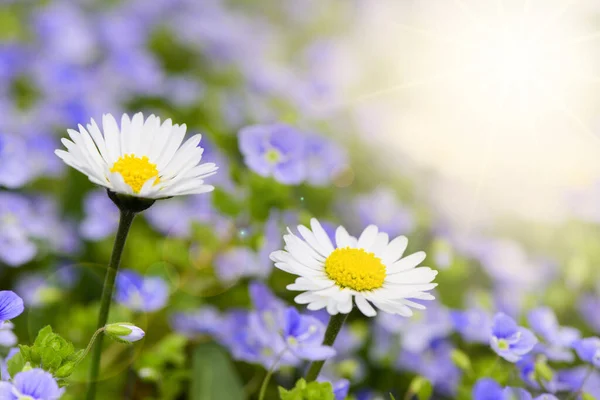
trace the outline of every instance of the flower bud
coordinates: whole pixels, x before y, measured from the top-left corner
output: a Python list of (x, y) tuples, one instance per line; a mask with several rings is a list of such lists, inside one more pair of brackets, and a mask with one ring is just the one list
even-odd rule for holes
[(109, 324), (105, 326), (105, 333), (113, 339), (120, 342), (125, 343), (131, 343), (140, 340), (145, 336), (145, 332), (141, 329), (130, 323), (125, 322), (121, 323), (117, 323)]

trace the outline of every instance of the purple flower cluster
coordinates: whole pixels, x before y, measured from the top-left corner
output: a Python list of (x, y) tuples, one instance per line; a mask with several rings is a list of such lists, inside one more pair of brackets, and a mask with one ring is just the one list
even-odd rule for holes
[(143, 312), (153, 312), (162, 309), (167, 303), (169, 296), (169, 287), (165, 280), (157, 276), (143, 276), (136, 272), (131, 270), (121, 270), (117, 276), (116, 282), (115, 301), (134, 311)]
[(319, 186), (328, 184), (343, 167), (346, 163), (346, 156), (341, 149), (332, 142), (315, 134), (309, 134), (289, 125), (279, 123), (267, 125), (255, 125), (243, 128), (239, 133), (239, 147), (247, 166), (257, 174), (266, 177), (272, 177), (277, 181), (284, 184), (295, 185), (305, 182), (309, 184)]
[(0, 261), (10, 266), (17, 267), (31, 261), (45, 249), (60, 253), (69, 253), (75, 251), (78, 247), (78, 241), (74, 234), (72, 225), (63, 221), (54, 202), (48, 198), (40, 196), (30, 197), (14, 193), (0, 192), (0, 221), (2, 221), (2, 228), (0, 232)]
[(192, 312), (176, 313), (172, 319), (172, 325), (175, 330), (189, 336), (206, 334), (211, 335), (226, 346), (235, 359), (263, 365), (267, 369), (276, 366), (297, 366), (304, 360), (324, 360), (337, 354), (333, 348), (322, 345), (325, 327), (321, 321), (313, 316), (300, 314), (295, 307), (285, 305), (280, 299), (276, 298), (263, 283), (251, 283), (250, 292), (254, 307), (252, 311), (234, 310), (222, 315), (210, 308)]

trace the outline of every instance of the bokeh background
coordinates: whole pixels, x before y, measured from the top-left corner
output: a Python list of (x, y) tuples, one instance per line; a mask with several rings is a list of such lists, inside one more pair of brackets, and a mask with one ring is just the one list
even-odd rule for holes
[[(264, 281), (276, 295), (292, 303), (293, 295), (284, 289), (292, 277), (273, 269), (267, 253), (280, 247), (283, 229), (317, 216), (330, 227), (342, 222), (354, 234), (372, 222), (391, 235), (408, 235), (410, 251), (427, 250), (427, 264), (440, 270), (438, 298), (430, 317), (421, 316), (399, 328), (381, 319), (352, 318), (345, 349), (329, 370), (331, 377), (350, 379), (353, 394), (403, 393), (415, 374), (430, 378), (442, 398), (457, 397), (465, 380), (448, 359), (447, 347), (410, 346), (401, 340), (387, 352), (378, 347), (384, 334), (428, 332), (451, 348), (459, 335), (449, 320), (450, 310), (503, 311), (518, 318), (536, 306), (550, 306), (563, 324), (575, 325), (586, 334), (600, 333), (598, 262), (600, 258), (600, 5), (597, 0), (346, 0), (155, 0), (103, 1), (86, 0), (4, 1), (0, 4), (0, 289), (13, 289), (26, 300), (27, 313), (15, 322), (19, 343), (29, 343), (46, 323), (82, 348), (94, 331), (98, 300), (119, 214), (104, 193), (53, 155), (67, 129), (101, 119), (102, 113), (144, 112), (187, 124), (189, 132), (204, 134), (205, 159), (220, 165), (213, 194), (161, 201), (136, 220), (122, 266), (167, 284), (155, 310), (140, 309), (126, 300), (113, 307), (111, 320), (132, 320), (147, 331), (146, 340), (132, 348), (110, 343), (106, 348), (101, 398), (211, 399), (218, 388), (239, 385), (241, 397), (254, 398), (265, 369), (240, 360), (225, 346), (215, 346), (212, 339), (228, 329), (217, 317), (234, 309), (250, 307), (248, 281)], [(247, 125), (289, 123), (306, 146), (304, 179), (291, 183), (257, 173), (245, 164), (237, 133)], [(86, 378), (85, 365), (73, 376), (66, 398), (81, 398)], [(173, 322), (179, 312), (210, 309), (184, 328)], [(299, 372), (282, 370), (277, 383), (290, 386)], [(467, 347), (474, 360), (489, 361), (485, 348)], [(408, 350), (411, 363), (395, 359)]]

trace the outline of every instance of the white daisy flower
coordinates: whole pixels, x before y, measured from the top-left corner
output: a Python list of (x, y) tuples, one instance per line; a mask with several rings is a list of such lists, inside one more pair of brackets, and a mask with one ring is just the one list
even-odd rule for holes
[(204, 149), (200, 146), (201, 134), (194, 135), (182, 144), (186, 131), (186, 125), (173, 124), (169, 118), (161, 124), (160, 118), (150, 115), (145, 121), (142, 113), (137, 113), (131, 118), (123, 113), (120, 128), (113, 116), (109, 114), (102, 115), (102, 131), (93, 119), (86, 129), (79, 124), (79, 131), (68, 129), (71, 140), (63, 138), (62, 142), (67, 150), (55, 150), (56, 155), (70, 166), (87, 175), (92, 182), (105, 187), (115, 193), (148, 199), (157, 199), (181, 195), (204, 193), (214, 190), (213, 186), (204, 184), (204, 178), (216, 174), (217, 166), (212, 163), (200, 163)]
[(308, 309), (315, 310), (326, 308), (329, 314), (348, 313), (352, 310), (353, 300), (361, 312), (367, 316), (376, 316), (376, 311), (373, 306), (383, 311), (408, 317), (412, 315), (411, 307), (424, 310), (424, 306), (409, 299), (434, 300), (433, 296), (426, 292), (437, 286), (433, 281), (438, 272), (427, 267), (416, 268), (425, 258), (425, 253), (420, 251), (403, 258), (408, 242), (406, 237), (400, 236), (390, 241), (387, 234), (379, 231), (375, 225), (368, 226), (357, 239), (349, 235), (345, 228), (341, 226), (337, 228), (335, 236), (336, 246), (333, 245), (327, 234), (316, 219), (311, 219), (311, 229), (301, 225), (297, 226), (302, 238), (295, 235), (288, 229), (289, 234), (284, 235), (285, 249), (273, 252), (270, 256), (277, 268), (299, 276), (293, 284), (287, 285), (289, 290), (305, 292), (294, 298), (298, 304), (308, 304)]

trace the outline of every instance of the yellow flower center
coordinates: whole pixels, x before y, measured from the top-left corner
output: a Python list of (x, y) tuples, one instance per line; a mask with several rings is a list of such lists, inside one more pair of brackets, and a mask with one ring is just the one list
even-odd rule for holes
[(130, 186), (135, 193), (139, 193), (146, 181), (156, 176), (155, 185), (159, 182), (158, 175), (158, 171), (156, 165), (150, 162), (147, 156), (137, 157), (133, 154), (129, 154), (120, 157), (114, 164), (110, 171), (111, 172), (117, 172), (121, 174), (126, 184)]
[(352, 289), (358, 291), (368, 291), (382, 287), (386, 277), (386, 268), (378, 257), (373, 253), (366, 252), (362, 249), (350, 248), (347, 247), (334, 250), (325, 261), (325, 271), (329, 278), (335, 281), (340, 287)]

